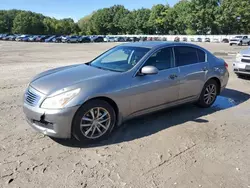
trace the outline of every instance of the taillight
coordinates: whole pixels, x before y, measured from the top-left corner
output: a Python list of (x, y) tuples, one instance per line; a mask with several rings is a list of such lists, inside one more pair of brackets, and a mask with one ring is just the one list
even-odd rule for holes
[(228, 67), (228, 65), (225, 61), (224, 64), (227, 69)]

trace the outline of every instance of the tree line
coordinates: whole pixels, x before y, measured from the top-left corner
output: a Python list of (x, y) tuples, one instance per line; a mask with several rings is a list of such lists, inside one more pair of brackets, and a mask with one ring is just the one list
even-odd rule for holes
[(77, 34), (81, 31), (80, 30), (77, 23), (75, 23), (73, 19), (69, 18), (62, 19), (60, 20), (53, 18), (48, 17), (41, 14), (35, 13), (30, 11), (14, 10), (0, 10), (0, 33), (6, 33), (27, 34), (55, 34), (62, 35)]
[(83, 17), (76, 24), (73, 19), (68, 18), (59, 20), (29, 11), (13, 10), (4, 10), (0, 11), (0, 33), (14, 33), (37, 34), (59, 34), (63, 35), (74, 34), (88, 35), (127, 34), (185, 34), (189, 35), (200, 34), (246, 34), (250, 33), (250, 0), (181, 0), (171, 8), (167, 3), (166, 5), (160, 4), (154, 5), (151, 9), (143, 8), (135, 10), (129, 10), (121, 5), (117, 5), (107, 8), (100, 9), (87, 16)]

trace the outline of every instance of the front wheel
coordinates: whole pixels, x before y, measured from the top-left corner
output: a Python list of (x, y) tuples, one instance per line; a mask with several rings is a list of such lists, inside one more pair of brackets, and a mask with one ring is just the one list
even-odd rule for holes
[(215, 101), (217, 97), (219, 91), (218, 90), (218, 85), (216, 81), (214, 80), (209, 80), (204, 86), (199, 99), (197, 103), (198, 106), (203, 108), (207, 108), (211, 106)]
[(80, 141), (82, 141), (86, 143), (94, 143), (97, 141), (103, 140), (109, 136), (112, 130), (116, 123), (116, 116), (115, 112), (113, 108), (110, 104), (105, 101), (101, 100), (92, 100), (83, 105), (76, 113), (72, 123), (72, 132), (76, 139)]

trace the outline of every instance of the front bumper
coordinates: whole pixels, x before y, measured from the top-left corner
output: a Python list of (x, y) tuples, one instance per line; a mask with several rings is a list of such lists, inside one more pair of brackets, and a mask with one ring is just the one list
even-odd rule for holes
[(250, 75), (250, 70), (248, 69), (246, 69), (247, 64), (249, 67), (250, 65), (250, 63), (236, 62), (234, 62), (233, 65), (233, 69), (236, 74), (241, 74)]
[(229, 44), (235, 44), (239, 45), (240, 43), (240, 41), (229, 41)]
[(57, 138), (70, 138), (71, 136), (71, 124), (74, 116), (79, 107), (78, 106), (64, 109), (56, 110), (50, 110), (42, 109), (38, 107), (34, 107), (24, 103), (23, 108), (24, 114), (25, 112), (27, 122), (37, 131), (49, 136)]

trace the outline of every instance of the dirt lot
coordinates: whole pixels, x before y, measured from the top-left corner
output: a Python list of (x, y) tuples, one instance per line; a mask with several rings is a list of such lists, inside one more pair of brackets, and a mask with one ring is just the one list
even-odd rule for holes
[[(110, 139), (101, 143), (97, 146), (92, 146), (87, 148), (80, 145), (75, 145), (67, 141), (59, 143), (32, 130), (25, 121), (22, 109), (22, 95), (30, 79), (39, 72), (55, 67), (82, 62), (86, 62), (105, 50), (116, 44), (59, 44), (0, 42), (0, 142), (0, 187), (20, 187), (24, 188), (47, 187), (64, 187), (68, 188), (79, 187), (103, 187), (107, 188), (116, 187), (150, 188), (159, 187), (164, 188), (168, 187), (191, 188), (199, 187), (214, 188), (220, 187), (227, 188), (250, 188), (250, 130), (249, 126), (250, 104), (250, 80), (237, 78), (232, 72), (232, 63), (235, 57), (223, 55), (229, 65), (231, 75), (228, 87), (212, 108), (208, 109), (201, 109), (191, 105), (186, 105), (150, 115), (127, 122), (113, 134)], [(231, 47), (227, 44), (201, 44), (206, 48), (218, 54), (228, 53), (235, 53), (244, 47)]]

